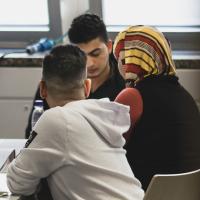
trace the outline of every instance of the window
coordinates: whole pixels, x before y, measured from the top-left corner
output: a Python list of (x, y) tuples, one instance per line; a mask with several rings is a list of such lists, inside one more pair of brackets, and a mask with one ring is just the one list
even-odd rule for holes
[(199, 13), (200, 1), (198, 0), (165, 0), (167, 1), (154, 0), (148, 1), (150, 0), (125, 0), (121, 1), (117, 0), (104, 0), (100, 1), (96, 0), (90, 0), (90, 6), (91, 10), (89, 11), (96, 13), (102, 17), (107, 27), (107, 29), (112, 39), (115, 37), (116, 33), (124, 29), (128, 26), (142, 24), (146, 25), (155, 26), (162, 31), (165, 35), (170, 41), (172, 45), (172, 50), (191, 51), (200, 51), (200, 11)]
[(52, 38), (54, 39), (62, 34), (61, 29), (60, 5), (58, 0), (0, 0), (0, 48), (23, 48), (32, 43), (37, 42), (40, 38), (45, 37)]

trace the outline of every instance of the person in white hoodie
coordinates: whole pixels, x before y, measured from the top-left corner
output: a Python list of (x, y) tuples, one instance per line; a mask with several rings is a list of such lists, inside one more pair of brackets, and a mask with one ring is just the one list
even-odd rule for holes
[(86, 69), (86, 56), (84, 52), (77, 47), (72, 45), (61, 45), (52, 49), (50, 53), (45, 56), (43, 63), (43, 78), (40, 84), (40, 92), (42, 97), (46, 99), (51, 108), (43, 113), (41, 117), (34, 127), (32, 135), (27, 143), (28, 147), (23, 149), (19, 155), (9, 166), (7, 174), (7, 185), (12, 193), (23, 195), (32, 195), (37, 189), (41, 179), (47, 177), (49, 187), (54, 200), (120, 200), (142, 200), (144, 195), (140, 182), (135, 178), (128, 163), (125, 155), (126, 151), (123, 148), (125, 141), (122, 135), (129, 129), (130, 124), (129, 107), (104, 99), (97, 100), (93, 99), (86, 100), (85, 98), (89, 95), (90, 89), (90, 82), (87, 78)]

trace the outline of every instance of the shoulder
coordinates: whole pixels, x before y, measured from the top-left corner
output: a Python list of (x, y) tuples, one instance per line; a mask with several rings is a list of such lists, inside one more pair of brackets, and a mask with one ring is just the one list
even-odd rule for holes
[(44, 112), (35, 125), (30, 137), (29, 136), (30, 141), (26, 145), (35, 148), (48, 147), (56, 149), (60, 148), (64, 148), (64, 143), (67, 143), (68, 137), (68, 133), (67, 128), (66, 121), (63, 116), (61, 107), (55, 107), (57, 108), (52, 108)]
[(38, 133), (42, 134), (46, 134), (50, 135), (52, 133), (53, 135), (55, 131), (58, 132), (62, 132), (63, 129), (65, 129), (65, 120), (62, 113), (62, 108), (60, 107), (54, 107), (56, 108), (52, 108), (44, 112), (36, 124), (35, 128), (33, 129)]
[(53, 123), (57, 122), (60, 118), (62, 114), (61, 107), (56, 107), (54, 108), (48, 109), (48, 110), (44, 112), (41, 118), (43, 121), (48, 121), (49, 123)]
[(135, 123), (136, 122), (138, 121), (141, 116), (143, 112), (143, 101), (142, 97), (140, 93), (137, 89), (133, 88), (127, 88), (123, 90), (122, 90), (118, 95), (115, 100), (116, 102), (121, 103), (125, 105), (131, 106), (130, 107), (130, 111), (131, 121)]
[(142, 101), (142, 97), (139, 91), (140, 90), (138, 90), (134, 88), (126, 88), (122, 90), (118, 95), (115, 100), (115, 101), (126, 104), (126, 103), (130, 104), (131, 103), (135, 100), (140, 101)]

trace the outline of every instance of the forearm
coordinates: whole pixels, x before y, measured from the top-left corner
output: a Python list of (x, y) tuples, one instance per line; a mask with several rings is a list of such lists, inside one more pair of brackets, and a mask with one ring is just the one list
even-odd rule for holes
[(34, 193), (35, 192), (40, 181), (40, 178), (34, 177), (31, 171), (22, 169), (17, 165), (16, 166), (15, 161), (10, 164), (7, 175), (7, 184), (10, 191), (14, 194), (26, 195), (30, 195)]

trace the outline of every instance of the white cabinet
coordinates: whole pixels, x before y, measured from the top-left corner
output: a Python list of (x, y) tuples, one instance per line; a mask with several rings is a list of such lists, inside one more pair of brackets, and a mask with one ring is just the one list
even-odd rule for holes
[(25, 68), (4, 67), (0, 67), (0, 138), (24, 138), (26, 125), (27, 125), (28, 118), (32, 104), (33, 98), (35, 94), (38, 84), (41, 78), (41, 73), (42, 69), (38, 67), (33, 68), (29, 67)]

